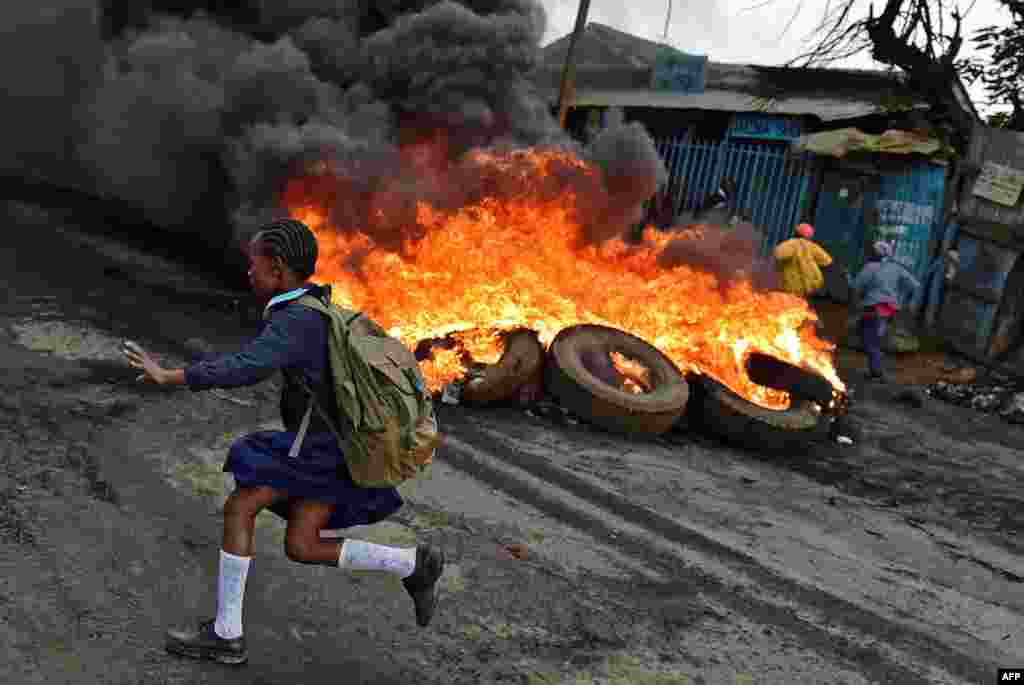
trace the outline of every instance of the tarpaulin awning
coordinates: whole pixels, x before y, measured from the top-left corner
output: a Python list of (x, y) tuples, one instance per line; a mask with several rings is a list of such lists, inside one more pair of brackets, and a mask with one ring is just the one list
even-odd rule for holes
[(853, 127), (820, 132), (803, 136), (792, 142), (794, 150), (841, 158), (851, 152), (866, 152), (896, 154), (919, 154), (929, 156), (939, 152), (944, 148), (941, 141), (915, 132), (896, 130), (888, 130), (880, 135), (868, 134), (856, 128)]

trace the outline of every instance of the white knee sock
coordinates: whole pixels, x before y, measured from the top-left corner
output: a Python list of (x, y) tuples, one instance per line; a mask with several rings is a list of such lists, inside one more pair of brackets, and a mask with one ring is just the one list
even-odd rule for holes
[(243, 557), (234, 555), (221, 550), (220, 555), (218, 586), (217, 613), (214, 629), (218, 636), (227, 639), (234, 639), (243, 635), (242, 613), (245, 585), (251, 557)]
[(395, 573), (401, 578), (405, 578), (412, 574), (415, 569), (417, 548), (398, 548), (376, 544), (359, 540), (345, 539), (342, 545), (339, 557), (339, 567), (343, 569), (374, 571), (385, 571)]

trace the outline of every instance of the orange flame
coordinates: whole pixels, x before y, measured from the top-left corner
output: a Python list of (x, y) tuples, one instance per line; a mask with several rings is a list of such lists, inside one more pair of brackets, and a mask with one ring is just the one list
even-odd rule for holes
[[(503, 352), (499, 332), (520, 326), (536, 330), (545, 345), (562, 329), (582, 322), (616, 327), (645, 339), (670, 357), (681, 369), (708, 374), (755, 403), (772, 408), (788, 407), (788, 395), (753, 384), (743, 367), (748, 353), (758, 351), (823, 374), (838, 389), (844, 389), (832, 363), (833, 344), (820, 340), (804, 322), (814, 316), (805, 301), (780, 292), (758, 292), (744, 279), (721, 287), (714, 275), (687, 266), (661, 267), (656, 258), (668, 242), (680, 236), (648, 228), (640, 248), (615, 239), (598, 246), (581, 246), (578, 204), (585, 201), (568, 191), (553, 199), (521, 192), (511, 200), (492, 197), (446, 212), (422, 201), (416, 204), (415, 227), (399, 252), (384, 249), (355, 227), (330, 225), (326, 218), (334, 198), (323, 193), (323, 178), (306, 177), (293, 180), (283, 198), (289, 214), (311, 226), (321, 246), (314, 282), (332, 282), (338, 304), (359, 309), (413, 349), (420, 341), (447, 337), (451, 345), (436, 348), (420, 365), (433, 391), (465, 375), (468, 358), (493, 364)], [(501, 154), (474, 152), (475, 163), (487, 165), (492, 173), (522, 174), (524, 163), (540, 184), (554, 163), (587, 166), (561, 151), (528, 150)], [(357, 253), (360, 258), (358, 275), (348, 265)]]
[(613, 350), (609, 355), (614, 367), (622, 378), (624, 389), (634, 394), (640, 394), (652, 391), (649, 376), (649, 370), (640, 362)]

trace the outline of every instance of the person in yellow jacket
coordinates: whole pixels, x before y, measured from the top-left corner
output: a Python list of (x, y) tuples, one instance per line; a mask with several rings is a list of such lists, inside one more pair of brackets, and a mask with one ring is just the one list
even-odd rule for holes
[(820, 268), (831, 265), (832, 257), (820, 246), (812, 241), (814, 230), (810, 224), (802, 223), (796, 227), (797, 236), (785, 241), (776, 246), (773, 253), (781, 281), (781, 288), (785, 292), (806, 298), (824, 287), (824, 277)]

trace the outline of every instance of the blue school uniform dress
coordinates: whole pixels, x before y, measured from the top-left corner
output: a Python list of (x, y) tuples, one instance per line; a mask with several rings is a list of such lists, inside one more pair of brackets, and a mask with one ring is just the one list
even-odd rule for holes
[(404, 502), (395, 488), (362, 488), (353, 483), (337, 438), (317, 412), (313, 412), (299, 450), (295, 457), (289, 456), (308, 405), (308, 396), (294, 378), (299, 373), (324, 407), (334, 406), (333, 384), (330, 375), (327, 319), (318, 312), (293, 302), (304, 293), (322, 296), (322, 287), (311, 285), (273, 298), (267, 306), (269, 317), (264, 319), (261, 333), (238, 353), (200, 361), (185, 369), (186, 384), (192, 391), (246, 386), (261, 382), (280, 370), (286, 371), (280, 409), (285, 431), (263, 431), (245, 435), (231, 446), (223, 471), (232, 473), (239, 487), (266, 486), (288, 493), (288, 500), (275, 503), (270, 510), (286, 519), (291, 500), (307, 499), (334, 504), (335, 510), (326, 528), (339, 529), (378, 522), (399, 510)]

